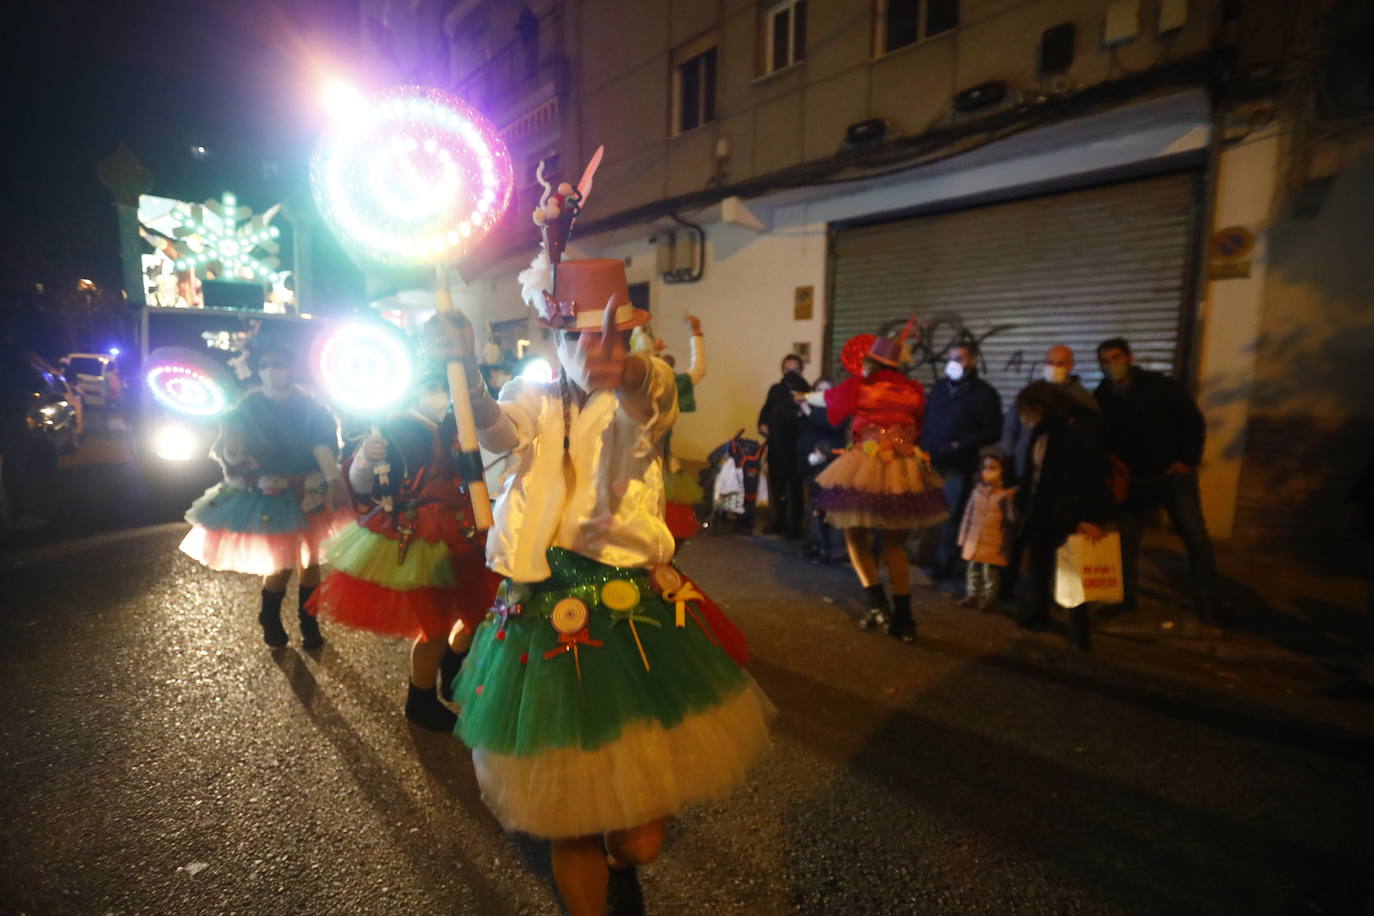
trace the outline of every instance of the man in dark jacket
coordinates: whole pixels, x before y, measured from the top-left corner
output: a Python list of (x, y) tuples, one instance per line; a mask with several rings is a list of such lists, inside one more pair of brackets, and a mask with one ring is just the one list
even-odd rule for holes
[(782, 362), (783, 379), (771, 386), (759, 415), (758, 428), (767, 440), (768, 452), (768, 487), (777, 520), (769, 531), (797, 540), (803, 536), (803, 480), (798, 462), (798, 441), (801, 430), (801, 415), (795, 394), (810, 392), (810, 386), (802, 376), (803, 362), (800, 356), (789, 353)]
[(1215, 604), (1216, 573), (1213, 549), (1202, 512), (1198, 475), (1205, 439), (1205, 419), (1193, 399), (1175, 379), (1135, 366), (1130, 345), (1123, 337), (1103, 341), (1096, 352), (1105, 378), (1095, 392), (1104, 415), (1107, 449), (1128, 467), (1131, 482), (1121, 515), (1124, 583), (1127, 608), (1135, 607), (1138, 599), (1139, 557), (1143, 528), (1158, 506), (1162, 505), (1185, 543), (1199, 617), (1208, 624), (1221, 624)]
[(1002, 417), (1000, 395), (989, 383), (979, 377), (977, 367), (978, 349), (970, 342), (952, 347), (945, 369), (946, 376), (932, 388), (927, 401), (921, 435), (921, 447), (930, 454), (934, 467), (944, 480), (944, 495), (951, 517), (937, 529), (936, 566), (931, 572), (932, 579), (958, 579), (959, 575), (958, 531), (981, 449), (999, 441)]

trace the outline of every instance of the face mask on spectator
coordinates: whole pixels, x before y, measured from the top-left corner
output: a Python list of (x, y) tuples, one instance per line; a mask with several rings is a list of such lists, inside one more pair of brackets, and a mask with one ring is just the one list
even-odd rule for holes
[(951, 359), (947, 363), (945, 369), (946, 377), (952, 381), (959, 381), (964, 377), (965, 371), (963, 365), (956, 360)]
[(1068, 368), (1064, 366), (1046, 364), (1043, 369), (1043, 376), (1046, 381), (1055, 384), (1064, 384), (1068, 382), (1070, 376), (1070, 372)]

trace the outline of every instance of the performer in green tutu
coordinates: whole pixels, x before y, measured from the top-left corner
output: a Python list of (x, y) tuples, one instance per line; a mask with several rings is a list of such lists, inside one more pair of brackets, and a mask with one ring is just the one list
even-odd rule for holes
[(677, 416), (677, 388), (671, 366), (648, 353), (627, 353), (628, 331), (649, 317), (631, 304), (620, 260), (574, 260), (551, 266), (543, 254), (520, 278), (540, 324), (555, 330), (562, 374), (552, 383), (512, 380), (493, 401), (478, 380), (470, 325), (452, 318), (441, 352), (466, 364), (480, 442), (488, 450), (513, 453), (513, 469), (502, 485), (488, 538), (488, 565), (506, 577), (491, 617), (480, 626), (454, 692), (463, 712), (456, 733), (469, 745), (485, 802), (506, 828), (551, 839), (555, 880), (565, 905), (574, 916), (605, 913), (608, 878), (615, 893), (639, 890), (633, 868), (657, 856), (668, 818), (689, 803), (722, 797), (737, 785), (769, 746), (770, 703), (742, 666), (744, 640), (717, 609), (672, 563), (674, 540), (664, 520), (664, 471), (658, 444)]

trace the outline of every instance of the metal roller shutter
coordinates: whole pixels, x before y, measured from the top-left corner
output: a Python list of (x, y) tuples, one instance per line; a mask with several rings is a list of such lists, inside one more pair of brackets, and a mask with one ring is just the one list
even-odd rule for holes
[[(1008, 403), (1026, 382), (1038, 377), (1045, 350), (1060, 342), (1074, 347), (1085, 384), (1095, 385), (1099, 378), (1094, 351), (1101, 339), (1118, 335), (1128, 337), (1141, 365), (1174, 373), (1180, 364), (1180, 333), (1190, 280), (1196, 173), (1181, 173), (1061, 194), (837, 231), (832, 252), (833, 286), (827, 366), (836, 370), (840, 348), (854, 335), (901, 325), (915, 311), (928, 329), (928, 350), (937, 357), (961, 332), (982, 339), (983, 373)], [(938, 366), (922, 365), (916, 376), (926, 383), (938, 376)]]

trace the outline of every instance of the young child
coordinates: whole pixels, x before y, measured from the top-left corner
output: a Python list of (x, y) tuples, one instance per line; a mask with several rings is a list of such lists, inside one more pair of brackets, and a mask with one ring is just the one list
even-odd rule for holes
[(320, 580), (320, 544), (345, 527), (354, 519), (338, 463), (338, 426), (328, 409), (294, 385), (295, 351), (286, 341), (265, 330), (252, 337), (245, 351), (249, 369), (260, 377), (262, 387), (248, 393), (224, 419), (211, 454), (222, 465), (224, 478), (193, 503), (185, 517), (193, 525), (179, 549), (208, 567), (263, 576), (259, 620), (267, 646), (283, 648), (289, 639), (280, 618), (284, 595), (293, 570), (299, 570), (298, 615), (303, 648), (314, 649), (324, 644), (316, 619), (306, 612), (306, 604)]
[(961, 606), (989, 610), (997, 596), (1001, 571), (1008, 563), (1015, 519), (1015, 487), (1005, 487), (1008, 465), (1004, 454), (992, 446), (981, 453), (980, 479), (969, 499), (959, 532), (958, 542), (967, 565), (967, 595), (959, 602)]
[(446, 681), (456, 676), (460, 652), (445, 656), (446, 640), (459, 621), (457, 645), (464, 649), (491, 607), (499, 579), (486, 569), (482, 540), (473, 532), (471, 503), (452, 454), (456, 431), (442, 366), (424, 373), (413, 389), (406, 410), (387, 420), (379, 430), (367, 436), (346, 464), (348, 481), (364, 512), (354, 525), (324, 544), (324, 559), (333, 569), (313, 596), (309, 611), (346, 626), (386, 636), (412, 637), (409, 689), (404, 713), (409, 720), (434, 731), (452, 731), (457, 717), (436, 696), (436, 678), (442, 658), (449, 662)]

